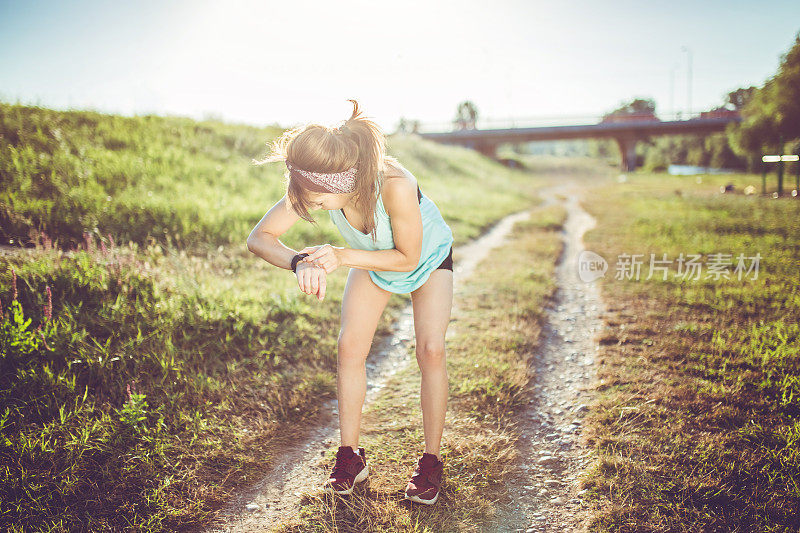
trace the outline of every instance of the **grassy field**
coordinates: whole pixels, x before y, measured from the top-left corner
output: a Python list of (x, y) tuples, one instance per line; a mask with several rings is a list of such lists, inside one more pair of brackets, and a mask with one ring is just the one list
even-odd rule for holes
[[(336, 333), (346, 271), (330, 274), (328, 296), (323, 303), (299, 291), (290, 272), (272, 267), (246, 251), (245, 240), (252, 226), (282, 194), (283, 168), (250, 166), (279, 130), (154, 116), (129, 118), (85, 112), (63, 112), (0, 104), (0, 221), (7, 240), (38, 242), (38, 246), (0, 257), (0, 466), (0, 528), (12, 531), (100, 530), (130, 528), (146, 532), (202, 524), (236, 487), (269, 468), (273, 439), (279, 427), (312, 420), (322, 399), (335, 396)], [(454, 232), (457, 245), (475, 236), (500, 217), (531, 205), (536, 195), (531, 171), (510, 170), (466, 149), (434, 145), (413, 137), (390, 137), (389, 148), (419, 179), (421, 188), (434, 199)], [(295, 249), (324, 242), (345, 245), (326, 215), (318, 211), (319, 226), (296, 224), (281, 240)], [(404, 297), (393, 296), (377, 332), (383, 334)]]
[[(584, 238), (587, 249), (598, 253), (610, 263), (601, 288), (609, 309), (608, 330), (601, 342), (599, 396), (587, 420), (587, 430), (600, 458), (587, 483), (598, 507), (594, 528), (598, 531), (800, 531), (800, 343), (800, 292), (798, 288), (800, 205), (795, 198), (780, 199), (720, 193), (720, 186), (732, 181), (739, 192), (750, 183), (760, 189), (760, 175), (682, 177), (636, 172), (624, 182), (605, 182), (593, 189), (585, 207), (599, 222)], [(701, 253), (701, 271), (678, 276), (678, 256)], [(618, 266), (623, 264), (621, 254), (644, 254), (640, 277)], [(740, 274), (736, 270), (739, 253), (748, 258), (760, 254), (759, 268)], [(669, 261), (666, 280), (658, 269), (649, 280), (651, 255)], [(745, 259), (745, 271), (753, 262)]]

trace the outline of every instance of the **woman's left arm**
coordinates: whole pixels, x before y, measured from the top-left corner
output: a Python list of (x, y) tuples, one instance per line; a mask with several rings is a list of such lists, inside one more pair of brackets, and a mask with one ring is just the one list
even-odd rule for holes
[(408, 179), (391, 179), (384, 183), (382, 195), (384, 206), (390, 218), (395, 248), (375, 251), (338, 247), (328, 244), (305, 248), (299, 251), (312, 254), (301, 261), (312, 262), (324, 268), (328, 274), (340, 266), (346, 266), (368, 270), (381, 271), (413, 271), (419, 263), (422, 246), (422, 220), (418, 200), (416, 183)]

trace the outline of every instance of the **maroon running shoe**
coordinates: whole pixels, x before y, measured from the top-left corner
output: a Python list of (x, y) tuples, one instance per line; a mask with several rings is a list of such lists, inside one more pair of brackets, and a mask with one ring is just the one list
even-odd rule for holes
[(412, 501), (425, 504), (434, 504), (438, 498), (443, 477), (443, 461), (437, 459), (436, 455), (424, 452), (415, 468), (414, 473), (405, 490), (406, 498)]
[(343, 495), (352, 494), (355, 483), (366, 480), (369, 472), (366, 460), (364, 447), (360, 447), (357, 455), (350, 446), (340, 446), (336, 455), (336, 461), (332, 472), (324, 487), (325, 491)]

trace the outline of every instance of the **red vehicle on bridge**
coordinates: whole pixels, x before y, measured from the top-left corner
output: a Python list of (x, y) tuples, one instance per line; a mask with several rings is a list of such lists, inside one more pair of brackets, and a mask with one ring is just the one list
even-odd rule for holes
[(736, 118), (740, 117), (740, 113), (736, 110), (732, 110), (722, 107), (721, 107), (708, 111), (701, 112), (699, 118)]

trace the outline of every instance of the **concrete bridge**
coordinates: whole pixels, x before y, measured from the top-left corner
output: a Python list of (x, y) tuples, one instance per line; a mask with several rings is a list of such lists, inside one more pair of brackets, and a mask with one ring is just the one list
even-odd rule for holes
[(636, 166), (636, 143), (651, 136), (685, 134), (708, 134), (714, 132), (724, 131), (728, 123), (742, 121), (738, 114), (733, 113), (720, 117), (705, 117), (703, 112), (700, 117), (683, 120), (662, 121), (653, 116), (614, 121), (605, 121), (594, 124), (529, 127), (516, 127), (500, 129), (463, 129), (446, 132), (420, 132), (420, 136), (441, 143), (465, 146), (476, 150), (490, 157), (495, 157), (497, 148), (500, 144), (538, 141), (591, 138), (611, 138), (617, 141), (621, 155), (621, 170), (632, 171)]

